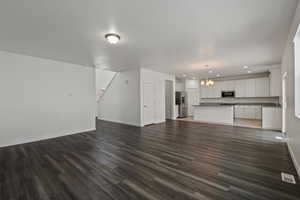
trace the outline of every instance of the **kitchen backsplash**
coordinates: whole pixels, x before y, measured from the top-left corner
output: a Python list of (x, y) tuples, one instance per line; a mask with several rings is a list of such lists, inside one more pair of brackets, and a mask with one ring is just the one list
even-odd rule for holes
[(200, 103), (271, 103), (280, 104), (280, 98), (278, 97), (262, 97), (256, 98), (258, 97), (248, 98), (250, 97), (246, 97), (244, 98), (214, 98), (200, 99)]

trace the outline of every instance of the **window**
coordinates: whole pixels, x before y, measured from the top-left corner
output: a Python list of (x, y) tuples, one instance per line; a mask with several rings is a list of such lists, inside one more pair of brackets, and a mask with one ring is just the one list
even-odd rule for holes
[(296, 117), (300, 118), (300, 26), (299, 24), (294, 40), (294, 48), (295, 66), (295, 81), (294, 85), (295, 85), (294, 89), (295, 97), (295, 113)]

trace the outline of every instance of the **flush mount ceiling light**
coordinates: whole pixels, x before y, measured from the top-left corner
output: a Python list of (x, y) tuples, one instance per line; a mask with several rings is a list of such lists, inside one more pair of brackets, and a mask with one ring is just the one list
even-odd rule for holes
[(243, 66), (244, 69), (248, 69), (250, 67), (246, 66)]
[(113, 33), (108, 33), (110, 34), (106, 34), (105, 37), (107, 41), (111, 44), (116, 44), (120, 41), (121, 37), (117, 34)]
[(216, 77), (220, 77), (222, 75), (218, 74), (217, 73)]
[(209, 70), (209, 73), (213, 73), (213, 70)]
[(252, 73), (252, 71), (248, 70), (247, 73)]

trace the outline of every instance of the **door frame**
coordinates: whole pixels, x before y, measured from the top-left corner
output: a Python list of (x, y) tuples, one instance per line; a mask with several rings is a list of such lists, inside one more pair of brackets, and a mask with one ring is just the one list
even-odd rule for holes
[[(165, 100), (164, 104), (165, 108), (165, 119), (172, 119), (174, 118), (174, 111), (175, 113), (174, 106), (174, 95), (176, 95), (172, 93), (174, 93), (174, 84), (173, 80), (165, 80), (164, 83), (165, 91), (164, 89)], [(170, 95), (170, 103), (169, 107), (171, 116), (168, 118), (167, 118), (166, 113), (166, 111), (167, 107), (166, 109), (167, 104), (166, 102), (167, 90), (165, 89), (169, 89)], [(167, 88), (167, 84), (169, 84), (170, 88)]]
[(287, 105), (286, 90), (287, 74), (287, 72), (284, 72), (282, 76), (282, 132), (285, 133), (286, 133), (286, 113)]

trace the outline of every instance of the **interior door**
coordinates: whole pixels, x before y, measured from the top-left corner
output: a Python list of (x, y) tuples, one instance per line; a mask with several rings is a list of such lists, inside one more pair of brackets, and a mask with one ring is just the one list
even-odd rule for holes
[(143, 121), (144, 125), (146, 125), (154, 123), (154, 87), (153, 83), (149, 82), (144, 82), (143, 85)]

